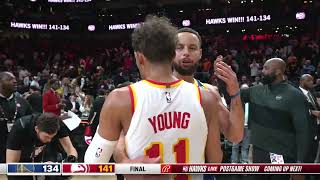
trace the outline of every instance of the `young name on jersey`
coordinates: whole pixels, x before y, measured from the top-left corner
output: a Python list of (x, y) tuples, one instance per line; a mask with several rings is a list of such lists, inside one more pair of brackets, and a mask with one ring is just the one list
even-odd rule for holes
[(188, 128), (190, 119), (191, 118), (191, 114), (187, 112), (179, 112), (173, 111), (175, 112), (168, 112), (162, 113), (152, 117), (148, 118), (149, 123), (150, 123), (153, 128), (155, 134), (159, 132), (160, 131), (168, 130), (173, 128), (186, 129)]

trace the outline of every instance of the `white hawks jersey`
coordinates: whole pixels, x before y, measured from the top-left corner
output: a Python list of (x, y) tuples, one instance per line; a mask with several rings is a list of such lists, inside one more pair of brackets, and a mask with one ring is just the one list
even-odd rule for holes
[[(129, 128), (125, 137), (126, 143), (126, 150), (129, 158), (132, 159), (137, 157), (143, 155), (153, 158), (160, 156), (162, 163), (205, 163), (204, 155), (208, 131), (206, 119), (201, 103), (201, 94), (199, 86), (180, 80), (170, 83), (161, 83), (148, 80), (143, 80), (129, 86), (131, 97), (133, 114)], [(202, 179), (202, 177), (197, 177), (191, 179)]]

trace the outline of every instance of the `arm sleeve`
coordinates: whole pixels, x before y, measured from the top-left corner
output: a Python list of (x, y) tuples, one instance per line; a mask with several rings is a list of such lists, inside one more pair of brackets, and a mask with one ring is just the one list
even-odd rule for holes
[(16, 150), (22, 150), (23, 143), (24, 139), (24, 135), (25, 137), (26, 135), (25, 129), (21, 126), (20, 119), (18, 119), (14, 124), (9, 134), (8, 133), (7, 145), (7, 149)]
[(58, 110), (57, 106), (55, 105), (57, 104), (51, 105), (49, 105), (49, 98), (50, 100), (49, 94), (44, 94), (43, 97), (43, 111), (46, 112), (53, 112)]
[(69, 136), (69, 130), (66, 126), (61, 120), (60, 122), (60, 128), (57, 134), (57, 136), (59, 139), (65, 137)]
[(296, 132), (296, 136), (297, 152), (297, 161), (303, 163), (306, 159), (308, 155), (309, 149), (312, 142), (311, 131), (311, 125), (309, 122), (307, 112), (307, 107), (305, 99), (302, 94), (298, 94), (294, 96), (293, 96), (295, 102), (290, 103), (291, 108), (290, 109), (293, 120), (293, 124)]

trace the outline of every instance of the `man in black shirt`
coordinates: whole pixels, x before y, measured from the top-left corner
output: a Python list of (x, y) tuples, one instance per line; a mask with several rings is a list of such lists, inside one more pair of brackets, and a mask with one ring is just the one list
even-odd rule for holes
[[(296, 88), (288, 83), (284, 78), (284, 74), (286, 65), (282, 59), (276, 58), (272, 58), (265, 62), (262, 70), (263, 76), (263, 85), (250, 87), (249, 89), (241, 90), (241, 96), (244, 103), (248, 102), (250, 106), (249, 111), (249, 127), (251, 131), (251, 141), (253, 145), (253, 163), (285, 163), (308, 162), (308, 154), (312, 142), (311, 129), (312, 125), (308, 119), (308, 114), (307, 107), (304, 95)], [(217, 62), (217, 68), (216, 73), (220, 76), (228, 78), (228, 70), (230, 67), (222, 62)], [(258, 180), (267, 179), (290, 179), (290, 175), (278, 176), (269, 176), (257, 176)]]
[(92, 135), (94, 135), (96, 131), (97, 127), (99, 123), (99, 119), (101, 110), (103, 105), (104, 104), (107, 91), (106, 91), (103, 89), (99, 89), (98, 92), (97, 96), (93, 103), (93, 107), (91, 108), (90, 113), (88, 118), (91, 122), (90, 121), (91, 132), (92, 130)]
[(48, 159), (45, 153), (45, 148), (54, 138), (58, 138), (63, 148), (66, 152), (70, 156), (77, 158), (77, 152), (73, 146), (69, 137), (67, 127), (63, 123), (59, 117), (51, 113), (45, 113), (41, 114), (35, 114), (27, 116), (22, 117), (17, 120), (13, 126), (11, 131), (9, 134), (7, 142), (7, 154), (6, 161), (7, 163), (22, 162), (38, 162), (53, 161), (52, 159)]
[(315, 161), (317, 153), (319, 141), (319, 134), (320, 115), (320, 107), (317, 101), (317, 99), (313, 93), (313, 83), (314, 79), (311, 75), (307, 74), (305, 74), (301, 76), (299, 89), (305, 96), (306, 101), (307, 101), (309, 113), (309, 120), (312, 125), (312, 132), (311, 130), (312, 136), (312, 145), (308, 154), (309, 156), (309, 160), (308, 160), (310, 163)]
[(24, 99), (20, 97), (15, 96), (14, 93), (16, 91), (17, 85), (16, 77), (11, 73), (9, 72), (0, 72), (0, 163), (5, 163), (6, 157), (6, 144), (8, 133), (9, 130), (10, 132), (10, 128), (15, 120), (23, 116), (32, 114), (32, 109), (29, 103)]

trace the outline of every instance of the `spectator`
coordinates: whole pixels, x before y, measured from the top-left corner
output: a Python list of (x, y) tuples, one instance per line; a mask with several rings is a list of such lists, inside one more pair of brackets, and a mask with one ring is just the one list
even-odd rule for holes
[(43, 112), (50, 112), (60, 116), (61, 112), (61, 111), (66, 105), (56, 92), (56, 90), (60, 88), (60, 83), (58, 80), (52, 79), (50, 81), (49, 79), (48, 85), (49, 89), (43, 95)]
[(27, 102), (28, 101), (32, 108), (34, 112), (41, 113), (43, 112), (42, 103), (42, 96), (40, 91), (38, 87), (34, 86), (30, 86), (30, 88), (29, 93), (30, 93), (26, 98)]
[(302, 68), (302, 74), (312, 74), (310, 75), (314, 74), (315, 70), (315, 69), (314, 65), (311, 64), (311, 60), (306, 60)]
[(77, 98), (78, 96), (76, 94), (72, 93), (67, 101), (65, 110), (68, 111), (70, 110), (71, 111), (79, 116), (81, 115), (80, 109), (80, 105), (78, 101), (77, 102)]
[(93, 107), (93, 97), (90, 95), (86, 95), (83, 102), (80, 107), (80, 111), (82, 114), (82, 116), (87, 117), (89, 116), (91, 108)]
[(106, 97), (108, 91), (106, 91), (102, 89), (98, 90), (97, 96), (93, 103), (93, 105), (90, 111), (89, 118), (87, 118), (91, 121), (90, 124), (92, 132), (92, 134), (95, 134), (97, 126), (98, 126), (99, 122), (100, 113), (103, 105), (105, 101), (105, 97)]
[(256, 62), (255, 58), (250, 65), (250, 74), (252, 79), (256, 79), (254, 78), (259, 75), (259, 72), (260, 64)]
[(22, 81), (23, 81), (25, 77), (29, 74), (29, 72), (25, 67), (21, 67), (21, 70), (19, 72), (19, 80)]
[(263, 85), (263, 82), (262, 84), (260, 76), (256, 76), (255, 79), (255, 81), (251, 84), (254, 86), (259, 85)]
[(30, 88), (32, 86), (37, 88), (40, 89), (39, 81), (39, 77), (38, 76), (34, 76), (30, 84)]

